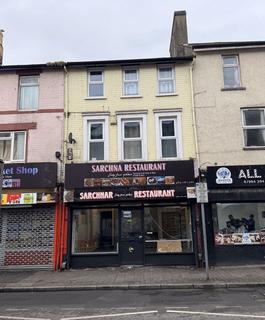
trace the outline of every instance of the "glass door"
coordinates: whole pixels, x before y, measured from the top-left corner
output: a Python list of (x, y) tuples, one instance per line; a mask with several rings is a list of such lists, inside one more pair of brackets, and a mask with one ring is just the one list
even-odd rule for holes
[(120, 223), (121, 227), (120, 242), (120, 256), (122, 265), (139, 265), (144, 264), (144, 249), (143, 226), (143, 212), (142, 208), (120, 208)]

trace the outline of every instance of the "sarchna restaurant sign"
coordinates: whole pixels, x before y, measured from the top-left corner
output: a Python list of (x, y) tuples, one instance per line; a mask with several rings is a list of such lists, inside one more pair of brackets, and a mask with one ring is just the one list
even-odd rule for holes
[(124, 200), (174, 198), (186, 196), (186, 187), (194, 185), (194, 167), (192, 159), (185, 161), (142, 162), (107, 163), (77, 164), (67, 164), (65, 170), (65, 187), (69, 192), (66, 192), (65, 201), (86, 201), (109, 200)]

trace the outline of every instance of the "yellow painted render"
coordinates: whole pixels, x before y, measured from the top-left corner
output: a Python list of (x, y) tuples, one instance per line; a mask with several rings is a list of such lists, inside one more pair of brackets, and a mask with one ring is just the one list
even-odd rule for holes
[[(181, 65), (176, 65), (175, 70), (176, 95), (168, 96), (156, 96), (158, 91), (157, 80), (157, 69), (155, 65), (141, 66), (138, 68), (139, 72), (139, 98), (122, 98), (122, 68), (116, 67), (109, 67), (104, 69), (104, 99), (88, 99), (87, 86), (88, 86), (87, 71), (85, 68), (81, 69), (69, 69), (68, 72), (68, 109), (69, 115), (68, 119), (66, 137), (70, 131), (77, 143), (69, 146), (73, 147), (74, 159), (74, 163), (84, 162), (83, 147), (83, 113), (90, 112), (110, 112), (110, 123), (116, 121), (115, 114), (116, 111), (129, 111), (144, 110), (148, 111), (146, 116), (147, 120), (147, 161), (157, 160), (155, 124), (155, 118), (154, 109), (174, 109), (178, 108), (182, 110), (182, 131), (183, 159), (196, 158), (193, 126), (191, 89), (190, 68), (191, 64), (183, 64)], [(117, 138), (117, 125), (113, 125), (109, 124), (109, 161), (118, 161)]]

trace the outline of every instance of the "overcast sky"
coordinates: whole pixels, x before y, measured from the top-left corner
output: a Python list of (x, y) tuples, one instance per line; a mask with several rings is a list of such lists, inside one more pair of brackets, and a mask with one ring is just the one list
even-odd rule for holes
[(250, 40), (265, 40), (265, 0), (146, 0), (0, 0), (0, 29), (4, 29), (4, 64), (22, 64), (45, 63), (49, 61), (80, 61), (137, 58), (164, 57), (169, 55), (168, 51), (174, 10), (186, 10), (188, 27), (189, 42), (231, 41)]

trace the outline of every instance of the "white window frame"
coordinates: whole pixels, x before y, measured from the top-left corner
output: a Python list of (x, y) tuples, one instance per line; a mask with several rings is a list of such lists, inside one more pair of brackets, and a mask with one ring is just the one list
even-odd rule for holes
[[(88, 98), (93, 99), (97, 99), (104, 98), (105, 89), (104, 80), (104, 70), (102, 69), (90, 69), (92, 70), (88, 70), (88, 83), (87, 92)], [(103, 90), (102, 95), (98, 96), (90, 96), (90, 84), (102, 84), (103, 86)], [(91, 81), (90, 78), (91, 73), (93, 73), (94, 72), (101, 72), (102, 76), (102, 80), (100, 81)]]
[[(83, 117), (83, 137), (84, 145), (83, 149), (84, 153), (83, 158), (85, 162), (101, 162), (109, 160), (109, 115), (102, 115), (98, 114), (100, 115), (88, 115)], [(90, 156), (89, 143), (90, 143), (89, 134), (90, 123), (102, 123), (103, 125), (103, 139), (97, 140), (93, 140), (93, 142), (104, 142), (104, 159), (102, 160), (89, 160)]]
[[(118, 132), (117, 137), (118, 155), (118, 159), (121, 161), (143, 161), (147, 160), (147, 147), (148, 149), (147, 140), (147, 133), (146, 118), (146, 114), (132, 113), (133, 114), (129, 114), (117, 115)], [(140, 139), (135, 139), (133, 137), (130, 141), (136, 140), (140, 140), (141, 138), (142, 144), (142, 158), (136, 159), (124, 159), (124, 143), (123, 145), (124, 140), (123, 136), (124, 132), (124, 122), (132, 122), (139, 121), (140, 123)], [(130, 140), (125, 139), (128, 141)]]
[[(176, 88), (175, 71), (175, 67), (171, 65), (161, 65), (157, 67), (157, 89), (158, 95), (171, 95), (176, 94)], [(160, 92), (160, 81), (173, 81), (173, 91), (171, 92)], [(160, 69), (171, 68), (172, 72), (172, 77), (170, 78), (160, 78)]]
[(241, 110), (242, 125), (243, 133), (243, 144), (244, 148), (250, 149), (254, 148), (255, 149), (259, 149), (257, 148), (264, 149), (265, 147), (265, 143), (264, 146), (247, 146), (245, 142), (245, 130), (252, 129), (265, 129), (265, 125), (246, 125), (245, 122), (245, 117), (244, 113), (247, 111), (253, 111), (257, 110), (258, 111), (262, 110), (265, 114), (265, 106), (264, 108), (260, 107), (262, 108), (256, 107), (258, 108), (246, 108)]
[[(39, 109), (39, 96), (40, 92), (39, 87), (40, 79), (39, 75), (26, 75), (24, 76), (20, 76), (19, 79), (19, 88), (18, 105), (18, 111), (23, 112), (31, 111), (35, 111)], [(21, 88), (23, 87), (37, 87), (38, 89), (37, 105), (34, 108), (30, 107), (26, 107), (25, 109), (21, 109)], [(22, 84), (21, 81), (24, 78), (33, 78), (31, 77), (37, 78), (37, 83), (35, 84)]]
[[(240, 88), (241, 86), (241, 77), (240, 70), (239, 57), (240, 56), (231, 54), (232, 55), (222, 55), (223, 74), (223, 78), (224, 88), (230, 89), (228, 88)], [(237, 70), (238, 78), (238, 83), (232, 86), (226, 85), (225, 82), (225, 78), (224, 73), (225, 75), (225, 69), (232, 68)], [(225, 64), (225, 58), (236, 58), (236, 63), (234, 64)]]
[[(8, 133), (10, 134), (10, 138), (4, 137), (0, 137), (0, 141), (6, 140), (10, 140), (11, 142), (11, 150), (10, 152), (11, 156), (10, 160), (5, 160), (5, 163), (24, 162), (25, 162), (26, 154), (26, 146), (27, 132), (22, 130), (20, 131), (1, 131), (0, 133)], [(14, 147), (15, 133), (24, 133), (24, 144), (23, 155), (24, 155), (23, 159), (20, 159), (16, 160), (12, 157), (14, 157)]]
[[(181, 159), (183, 158), (183, 154), (182, 133), (182, 113), (180, 112), (157, 112), (159, 113), (155, 113), (156, 135), (156, 141), (157, 159), (160, 160), (175, 160)], [(176, 139), (176, 143), (177, 155), (176, 157), (163, 157), (162, 154), (162, 120), (174, 120), (175, 132), (175, 137), (171, 139)]]
[[(139, 69), (137, 68), (124, 68), (122, 72), (123, 74), (123, 96), (129, 97), (138, 96), (139, 96)], [(131, 94), (127, 94), (126, 95), (125, 88), (126, 83), (130, 83), (132, 82), (137, 84), (137, 93), (135, 94), (129, 95)], [(125, 77), (126, 71), (136, 71), (136, 80), (126, 80)]]

